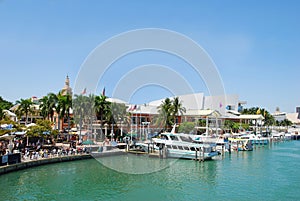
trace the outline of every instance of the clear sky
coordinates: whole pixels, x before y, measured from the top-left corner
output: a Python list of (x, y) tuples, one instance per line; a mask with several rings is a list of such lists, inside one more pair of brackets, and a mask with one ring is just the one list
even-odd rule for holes
[[(78, 0), (66, 1), (51, 0), (45, 1), (29, 1), (0, 0), (0, 94), (3, 98), (13, 102), (21, 98), (28, 98), (32, 96), (40, 97), (50, 92), (58, 92), (63, 86), (67, 74), (73, 86), (81, 65), (90, 52), (101, 43), (113, 36), (129, 30), (147, 28), (158, 28), (169, 29), (183, 34), (194, 40), (205, 49), (217, 66), (228, 94), (238, 94), (241, 100), (247, 101), (246, 107), (259, 106), (267, 109), (272, 113), (278, 106), (282, 111), (294, 112), (296, 106), (300, 105), (299, 81), (300, 75), (300, 1), (214, 1), (180, 1), (170, 0), (136, 1), (112, 0), (82, 1)], [(169, 66), (186, 65), (177, 58), (162, 54), (146, 52), (128, 56), (117, 62), (110, 70), (112, 75), (119, 73), (118, 65), (130, 69), (135, 66), (152, 63), (158, 63)], [(168, 95), (167, 91), (153, 87), (146, 87), (134, 95), (132, 102), (146, 102), (156, 98), (163, 98)], [(106, 87), (106, 95), (110, 95), (116, 81), (110, 75), (99, 82), (99, 94)], [(198, 91), (206, 92), (203, 83), (195, 78), (192, 84), (201, 86)]]

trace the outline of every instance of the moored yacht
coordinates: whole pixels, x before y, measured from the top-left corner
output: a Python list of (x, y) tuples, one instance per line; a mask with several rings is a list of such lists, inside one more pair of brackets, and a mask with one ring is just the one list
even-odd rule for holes
[(166, 152), (167, 157), (177, 158), (196, 159), (204, 159), (202, 160), (212, 159), (212, 157), (219, 155), (219, 153), (216, 149), (216, 144), (214, 143), (195, 143), (191, 137), (189, 135), (181, 133), (174, 133), (170, 132), (172, 133), (161, 133), (159, 137), (157, 138), (153, 138), (152, 140), (156, 147), (160, 150), (165, 150)]

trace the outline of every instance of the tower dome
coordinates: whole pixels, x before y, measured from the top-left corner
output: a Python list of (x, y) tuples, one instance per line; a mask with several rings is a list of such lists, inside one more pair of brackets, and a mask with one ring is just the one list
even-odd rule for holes
[(66, 76), (65, 85), (61, 91), (61, 94), (64, 95), (68, 95), (72, 96), (72, 88), (70, 87), (70, 83), (68, 75)]

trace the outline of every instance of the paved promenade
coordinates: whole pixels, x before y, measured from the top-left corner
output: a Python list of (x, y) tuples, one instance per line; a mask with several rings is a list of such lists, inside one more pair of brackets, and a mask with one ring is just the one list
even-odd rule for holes
[(3, 166), (0, 166), (0, 175), (3, 174), (19, 170), (33, 167), (43, 165), (54, 163), (71, 161), (78, 160), (89, 159), (94, 158), (89, 154), (76, 154), (78, 155), (74, 155), (56, 156), (47, 158), (43, 158), (30, 160), (22, 160), (22, 162), (20, 163)]

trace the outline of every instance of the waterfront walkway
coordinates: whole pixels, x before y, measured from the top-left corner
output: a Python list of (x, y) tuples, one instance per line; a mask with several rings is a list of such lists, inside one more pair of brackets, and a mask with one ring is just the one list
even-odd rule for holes
[(23, 160), (19, 163), (2, 166), (0, 166), (0, 175), (3, 174), (10, 172), (16, 171), (32, 167), (48, 164), (54, 163), (71, 161), (78, 160), (89, 159), (93, 157), (89, 154), (77, 154), (75, 155), (64, 155), (56, 156), (45, 158), (33, 159)]
[(101, 152), (88, 152), (91, 151), (87, 149), (87, 152), (63, 152), (59, 151), (55, 153), (51, 153), (47, 154), (40, 152), (36, 152), (36, 154), (33, 154), (29, 156), (22, 155), (21, 158), (21, 163), (9, 164), (1, 166), (0, 167), (0, 175), (3, 174), (28, 168), (43, 165), (55, 163), (72, 161), (88, 159), (100, 157), (104, 157), (108, 156), (125, 154), (127, 153), (122, 150), (118, 149), (114, 149), (108, 150)]

